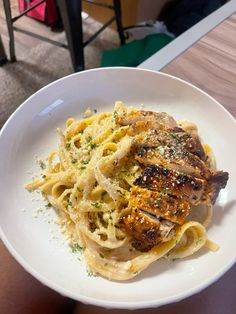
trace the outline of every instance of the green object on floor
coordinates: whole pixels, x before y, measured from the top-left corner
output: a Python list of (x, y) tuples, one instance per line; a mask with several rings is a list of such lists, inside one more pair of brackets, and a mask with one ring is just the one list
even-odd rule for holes
[(133, 67), (137, 66), (166, 45), (174, 39), (166, 34), (158, 33), (149, 35), (143, 39), (139, 40), (134, 40), (134, 41), (119, 47), (119, 48), (107, 51), (104, 51), (102, 56), (101, 63), (101, 67), (118, 66), (129, 66)]

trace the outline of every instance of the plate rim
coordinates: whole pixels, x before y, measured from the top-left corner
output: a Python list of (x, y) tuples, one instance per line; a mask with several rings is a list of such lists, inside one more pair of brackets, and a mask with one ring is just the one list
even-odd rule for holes
[(59, 82), (67, 79), (74, 76), (80, 76), (86, 73), (92, 72), (107, 71), (127, 70), (130, 71), (147, 72), (163, 76), (168, 77), (171, 79), (176, 80), (182, 83), (186, 84), (192, 88), (203, 94), (209, 98), (219, 106), (228, 116), (232, 121), (232, 122), (236, 123), (236, 118), (218, 101), (212, 96), (195, 85), (191, 83), (186, 81), (183, 79), (173, 75), (159, 71), (157, 71), (146, 69), (141, 68), (125, 67), (118, 66), (116, 67), (103, 67), (85, 70), (80, 72), (76, 72), (60, 78), (44, 86), (38, 90), (26, 99), (16, 108), (6, 121), (2, 127), (0, 131), (0, 139), (5, 130), (12, 119), (13, 119), (17, 112), (21, 110), (21, 108), (27, 104), (27, 102), (37, 95), (42, 91), (55, 84)]

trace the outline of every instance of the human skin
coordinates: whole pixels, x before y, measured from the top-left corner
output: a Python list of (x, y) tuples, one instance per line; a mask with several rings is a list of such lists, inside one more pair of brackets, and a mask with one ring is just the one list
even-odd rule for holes
[(9, 253), (5, 247), (2, 241), (0, 241), (0, 314), (55, 314), (70, 313), (70, 311), (74, 306), (75, 302), (60, 295), (42, 284), (23, 269), (14, 259)]
[(35, 279), (20, 266), (9, 253), (2, 242), (0, 240), (0, 313), (3, 314), (94, 314), (92, 313), (101, 314), (181, 314), (185, 313), (198, 314), (229, 314), (236, 313), (236, 300), (235, 296), (236, 278), (236, 266), (232, 267), (223, 277), (214, 284), (200, 293), (184, 300), (180, 302), (163, 306), (157, 309), (143, 309), (130, 312), (129, 310), (110, 310), (94, 306), (83, 304), (64, 297), (45, 286)]

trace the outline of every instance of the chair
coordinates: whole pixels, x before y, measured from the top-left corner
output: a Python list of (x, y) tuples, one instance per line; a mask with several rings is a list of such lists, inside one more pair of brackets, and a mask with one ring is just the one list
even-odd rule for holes
[(1, 38), (1, 34), (0, 36), (0, 66), (4, 64), (7, 60), (7, 59), (4, 48)]
[[(10, 61), (16, 61), (15, 50), (14, 31), (18, 31), (30, 36), (43, 40), (60, 47), (69, 49), (74, 72), (84, 70), (85, 66), (84, 61), (84, 47), (90, 43), (107, 27), (113, 22), (116, 21), (117, 29), (119, 35), (121, 44), (125, 44), (125, 38), (122, 25), (121, 8), (120, 0), (113, 0), (113, 5), (94, 1), (92, 0), (57, 0), (57, 2), (62, 19), (63, 24), (67, 39), (67, 45), (48, 38), (21, 28), (14, 26), (14, 22), (16, 21), (27, 13), (47, 0), (39, 0), (39, 2), (24, 11), (15, 17), (12, 17), (10, 4), (10, 0), (3, 0), (6, 19), (9, 37), (9, 41)], [(83, 42), (83, 29), (81, 13), (82, 11), (82, 1), (84, 1), (93, 5), (104, 7), (110, 10), (114, 10), (114, 15), (95, 33), (87, 40)]]

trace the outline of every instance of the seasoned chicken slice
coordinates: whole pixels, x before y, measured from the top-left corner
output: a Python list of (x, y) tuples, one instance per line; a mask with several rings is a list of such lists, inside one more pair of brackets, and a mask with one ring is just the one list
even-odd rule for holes
[(135, 180), (134, 185), (135, 185), (155, 191), (160, 191), (164, 190), (168, 192), (168, 194), (183, 198), (191, 203), (191, 204), (196, 205), (204, 202), (209, 201), (214, 204), (219, 193), (221, 189), (225, 188), (228, 180), (229, 175), (227, 172), (219, 171), (210, 174), (208, 180), (202, 179), (196, 177), (183, 174), (178, 172), (174, 170), (168, 169), (161, 166), (155, 165), (148, 165), (144, 170), (140, 176)]
[(150, 130), (154, 129), (158, 130), (163, 129), (166, 127), (158, 122), (159, 121), (153, 120), (145, 120), (143, 121), (138, 121), (130, 125), (130, 126), (127, 132), (128, 134), (129, 135), (134, 137), (135, 135), (136, 137), (139, 135), (141, 136)]
[(195, 176), (201, 178), (208, 178), (210, 175), (210, 171), (206, 164), (197, 156), (189, 152), (185, 148), (176, 147), (160, 146), (156, 148), (150, 148), (146, 146), (139, 146), (136, 151), (135, 159), (142, 164), (147, 165), (154, 164), (158, 165), (183, 173), (183, 174)]
[(206, 155), (199, 139), (196, 134), (189, 134), (179, 127), (169, 128), (156, 122), (157, 121), (140, 121), (133, 124), (128, 130), (128, 134), (135, 137), (135, 146), (146, 146), (154, 148), (161, 146), (174, 147), (178, 150), (184, 149), (191, 153), (198, 156), (200, 159), (204, 160), (208, 159)]
[(160, 191), (167, 190), (168, 194), (173, 195), (184, 198), (192, 204), (196, 205), (200, 203), (203, 195), (206, 188), (206, 180), (182, 174), (174, 170), (168, 169), (161, 166), (151, 164), (147, 166), (144, 170), (142, 174), (135, 180), (134, 184), (141, 187), (156, 191)]
[(186, 200), (161, 192), (153, 191), (146, 189), (138, 187), (134, 187), (131, 191), (130, 196), (129, 207), (133, 209), (140, 209), (151, 214), (181, 225), (185, 222), (186, 218), (189, 213), (190, 205)]
[(168, 127), (176, 127), (177, 123), (173, 117), (164, 112), (160, 112), (144, 111), (140, 110), (140, 111), (130, 113), (130, 114), (116, 118), (116, 123), (117, 123), (123, 126), (130, 125), (131, 125), (139, 121), (151, 121), (149, 120), (155, 121)]
[(124, 227), (127, 233), (131, 235), (133, 239), (132, 245), (136, 249), (143, 252), (149, 251), (151, 248), (161, 242), (165, 242), (171, 239), (175, 234), (175, 224), (169, 221), (165, 220), (161, 220), (141, 210), (133, 209), (130, 214), (124, 217), (123, 218)]
[(189, 202), (183, 199), (163, 193), (137, 187), (131, 189), (129, 204), (129, 213), (122, 220), (126, 231), (133, 239), (133, 245), (137, 250), (144, 251), (148, 251), (155, 245), (161, 242), (165, 242), (171, 239), (175, 233), (175, 226), (178, 224), (182, 225), (184, 223), (189, 212), (190, 207)]
[(229, 178), (229, 176), (228, 172), (219, 171), (215, 171), (211, 176), (208, 181), (208, 184), (205, 193), (205, 197), (206, 199), (210, 199), (211, 203), (214, 204), (219, 194), (220, 190), (226, 187), (227, 182)]
[(147, 251), (159, 243), (170, 240), (175, 234), (177, 226), (184, 224), (189, 213), (191, 204), (195, 205), (210, 201), (213, 205), (218, 195), (220, 190), (226, 186), (228, 179), (228, 173), (221, 171), (213, 172), (208, 164), (208, 158), (199, 139), (197, 132), (197, 128), (192, 126), (192, 129), (185, 129), (179, 127), (174, 119), (165, 113), (156, 113), (148, 111), (137, 111), (116, 117), (116, 122), (121, 125), (129, 125), (127, 132), (133, 139), (132, 151), (136, 160), (141, 164), (141, 167), (145, 167), (142, 173), (134, 182), (130, 192), (130, 198), (128, 208), (128, 212), (121, 220), (126, 231), (133, 239), (132, 245), (138, 250), (143, 251)]
[(136, 155), (135, 158), (141, 163), (145, 165), (152, 164), (159, 164), (172, 169), (175, 169), (187, 174), (191, 174), (200, 177), (207, 177), (209, 174), (209, 169), (203, 161), (206, 157), (204, 150), (197, 136), (191, 135), (180, 128), (176, 127), (170, 128), (163, 125), (154, 119), (152, 120), (141, 120), (133, 121), (133, 123), (128, 131), (129, 135), (134, 136), (134, 147), (136, 151)]
[(205, 161), (207, 158), (207, 157), (204, 150), (199, 138), (197, 134), (191, 134), (178, 127), (179, 128), (174, 128), (171, 130), (170, 131), (170, 135), (173, 139), (173, 136), (176, 140), (176, 144), (179, 145), (179, 144), (184, 146), (187, 150), (195, 155), (196, 155), (201, 159)]

